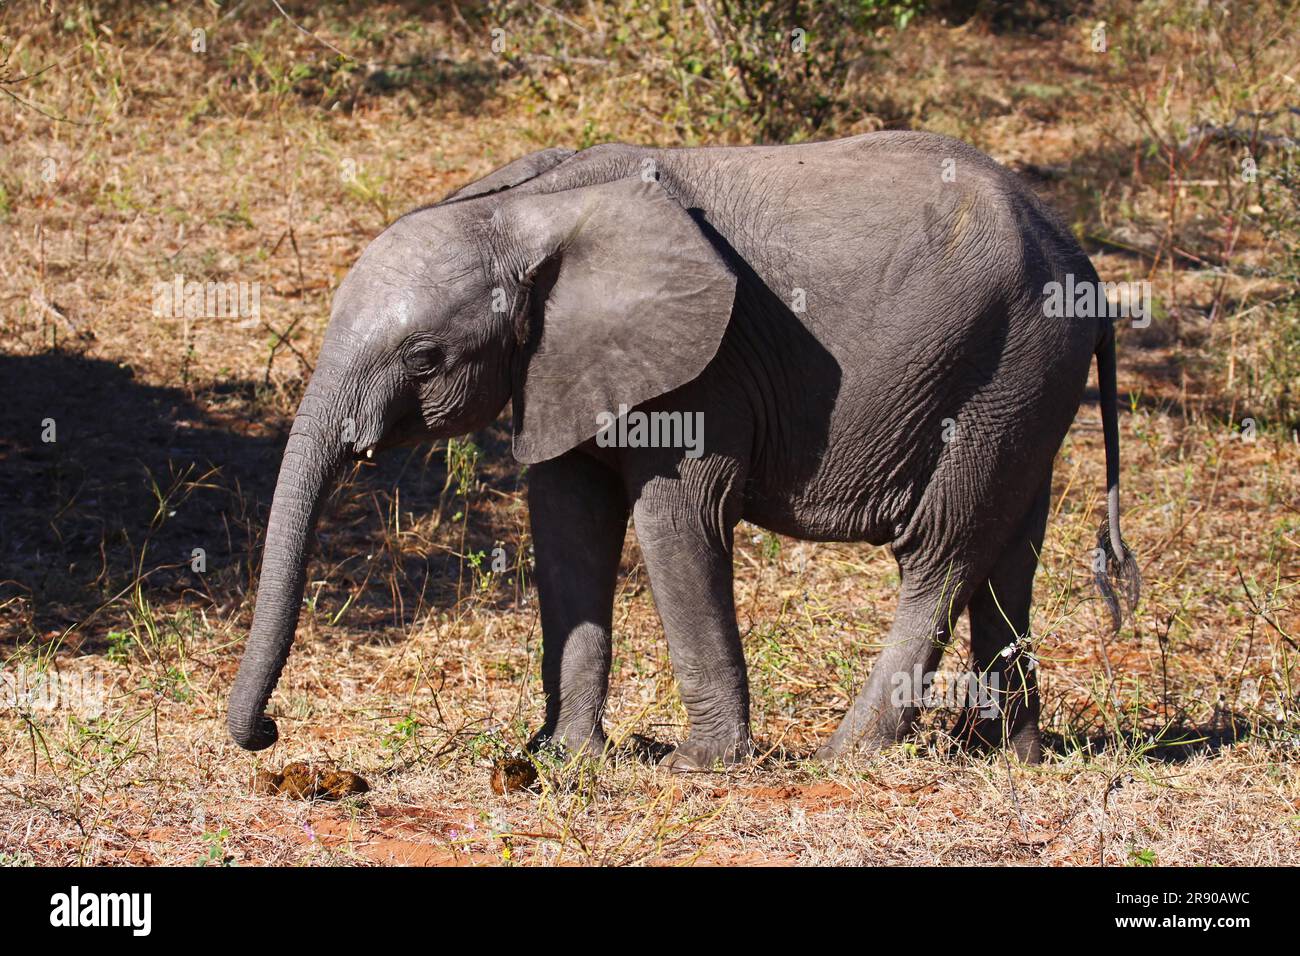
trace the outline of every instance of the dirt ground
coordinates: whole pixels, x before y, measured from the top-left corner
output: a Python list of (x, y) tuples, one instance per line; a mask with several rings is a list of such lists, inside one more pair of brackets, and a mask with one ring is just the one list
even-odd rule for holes
[[(763, 760), (730, 773), (673, 776), (642, 754), (683, 737), (685, 721), (633, 533), (625, 549), (607, 729), (621, 746), (596, 764), (545, 765), (534, 789), (493, 793), (492, 763), (520, 746), (541, 721), (540, 625), (530, 582), (525, 472), (510, 458), (508, 419), (466, 442), (390, 453), (353, 474), (327, 506), (294, 652), (272, 703), (282, 740), (258, 756), (240, 751), (225, 734), (224, 705), (252, 615), (260, 544), (283, 441), (326, 323), (333, 286), (385, 223), (532, 149), (618, 139), (670, 145), (753, 140), (753, 128), (687, 121), (674, 92), (614, 55), (619, 4), (515, 5), (572, 44), (508, 64), (468, 40), (487, 28), (451, 3), (427, 17), (405, 4), (299, 6), (304, 33), (276, 14), (179, 3), (150, 10), (54, 2), (0, 8), (0, 245), (0, 803), (0, 861), (9, 864), (449, 865), (1300, 864), (1300, 610), (1300, 417), (1294, 417), (1300, 346), (1287, 234), (1271, 228), (1272, 195), (1231, 185), (1239, 156), (1193, 129), (1298, 103), (1295, 7), (1266, 3), (1213, 40), (1195, 4), (1059, 6), (1034, 19), (917, 17), (902, 30), (883, 26), (844, 87), (844, 108), (812, 137), (908, 126), (961, 136), (1021, 173), (1073, 225), (1106, 280), (1150, 280), (1158, 310), (1150, 329), (1122, 328), (1119, 348), (1125, 534), (1138, 550), (1146, 589), (1135, 622), (1112, 635), (1087, 562), (1103, 506), (1104, 466), (1094, 389), (1060, 452), (1033, 619), (1050, 753), (1039, 767), (955, 752), (945, 734), (954, 712), (937, 707), (913, 742), (827, 767), (806, 758), (834, 726), (869, 669), (892, 613), (898, 573), (885, 548), (796, 542), (746, 525), (737, 530), (736, 597)], [(188, 320), (156, 313), (158, 289), (176, 277), (258, 284), (261, 314)], [(359, 772), (370, 791), (332, 802), (258, 793), (252, 775), (301, 759)], [(1285, 111), (1253, 131), (1262, 170), (1293, 162)], [(1090, 48), (1094, 22), (1110, 24), (1110, 53)], [(964, 669), (964, 624), (944, 671)]]

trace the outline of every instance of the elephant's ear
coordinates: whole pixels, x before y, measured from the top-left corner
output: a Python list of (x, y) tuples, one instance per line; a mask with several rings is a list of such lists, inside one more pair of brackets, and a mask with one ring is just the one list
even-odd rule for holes
[(574, 154), (575, 150), (559, 147), (553, 147), (528, 154), (455, 191), (443, 199), (440, 204), (476, 197), (513, 188), (546, 172)]
[(550, 194), (509, 197), (494, 216), (492, 226), (501, 261), (512, 262), (515, 272), (502, 278), (515, 305), (521, 349), (513, 390), (514, 454), (524, 464), (554, 458), (598, 433), (601, 413), (619, 414), (619, 404), (633, 407), (697, 378), (716, 353), (732, 312), (737, 278), (691, 215), (655, 181), (635, 177)]

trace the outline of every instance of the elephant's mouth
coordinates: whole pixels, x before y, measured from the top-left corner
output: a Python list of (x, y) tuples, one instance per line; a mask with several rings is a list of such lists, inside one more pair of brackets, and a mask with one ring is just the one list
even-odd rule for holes
[(367, 444), (356, 443), (351, 455), (352, 460), (362, 462), (372, 462), (378, 452), (389, 448), (414, 444), (422, 440), (432, 437), (418, 410), (406, 414), (374, 441)]

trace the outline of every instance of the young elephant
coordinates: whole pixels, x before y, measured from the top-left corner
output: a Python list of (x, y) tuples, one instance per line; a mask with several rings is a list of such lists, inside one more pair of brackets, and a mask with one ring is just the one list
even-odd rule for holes
[(893, 743), (909, 730), (921, 692), (897, 694), (898, 680), (934, 670), (960, 612), (969, 611), (975, 666), (1002, 695), (996, 715), (973, 711), (961, 732), (983, 744), (1008, 742), (1023, 760), (1039, 757), (1037, 676), (1025, 650), (1032, 583), (1047, 516), (1053, 459), (1080, 404), (1092, 357), (1097, 358), (1106, 452), (1109, 520), (1101, 536), (1103, 585), (1117, 575), (1136, 601), (1136, 568), (1119, 535), (1115, 360), (1111, 320), (1095, 314), (1051, 318), (1043, 305), (1049, 282), (1096, 283), (1096, 273), (1072, 237), (1016, 178), (970, 146), (924, 133), (882, 132), (832, 142), (774, 147), (659, 149), (607, 144), (580, 152), (549, 150), (520, 159), (438, 204), (403, 216), (371, 243), (338, 289), (320, 356), (292, 427), (275, 492), (252, 631), (231, 697), (228, 728), (251, 751), (272, 745), (278, 732), (264, 711), (289, 652), (301, 604), (308, 539), (332, 479), (348, 459), (412, 441), (459, 435), (485, 426), (513, 401), (514, 453), (530, 470), (529, 499), (544, 636), (545, 724), (537, 736), (573, 748), (602, 747), (616, 575), (629, 513), (634, 522), (690, 723), (689, 737), (664, 761), (674, 769), (706, 768), (751, 754), (748, 688), (732, 588), (733, 528), (741, 519), (799, 539), (890, 544), (902, 575), (898, 611), (872, 675), (820, 756)]

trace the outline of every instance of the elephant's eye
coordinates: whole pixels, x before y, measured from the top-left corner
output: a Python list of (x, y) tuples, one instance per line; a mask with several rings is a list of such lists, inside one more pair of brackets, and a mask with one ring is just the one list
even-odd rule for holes
[(404, 361), (407, 368), (413, 373), (419, 375), (425, 375), (433, 372), (437, 369), (442, 357), (441, 350), (435, 345), (425, 342), (414, 344), (404, 351)]

